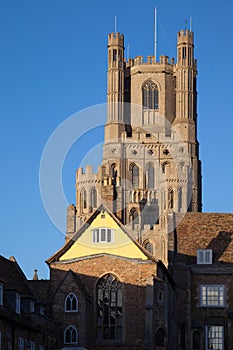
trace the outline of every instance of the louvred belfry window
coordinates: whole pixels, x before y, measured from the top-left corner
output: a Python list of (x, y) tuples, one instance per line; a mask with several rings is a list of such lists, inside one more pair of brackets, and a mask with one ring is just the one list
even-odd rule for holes
[(109, 274), (104, 276), (98, 281), (96, 289), (97, 311), (97, 338), (99, 341), (108, 342), (117, 341), (121, 340), (122, 336), (122, 286), (119, 280), (113, 275)]

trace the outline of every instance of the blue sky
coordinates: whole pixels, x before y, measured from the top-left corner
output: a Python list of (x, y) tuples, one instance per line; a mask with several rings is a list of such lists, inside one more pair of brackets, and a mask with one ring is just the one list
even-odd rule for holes
[[(106, 101), (107, 39), (108, 33), (114, 31), (114, 17), (117, 16), (117, 30), (125, 34), (125, 48), (129, 47), (130, 57), (141, 55), (145, 56), (153, 54), (153, 10), (155, 2), (151, 0), (142, 1), (80, 0), (10, 0), (0, 2), (0, 98), (1, 134), (0, 140), (1, 164), (1, 199), (0, 203), (1, 223), (0, 254), (7, 257), (14, 255), (28, 277), (32, 277), (34, 268), (38, 268), (40, 278), (48, 278), (48, 269), (44, 261), (64, 244), (64, 235), (56, 229), (50, 220), (41, 202), (39, 183), (39, 169), (41, 156), (46, 143), (53, 131), (67, 118), (74, 113), (83, 109)], [(200, 156), (203, 166), (203, 212), (232, 212), (232, 200), (233, 196), (232, 181), (233, 166), (232, 157), (232, 132), (233, 126), (232, 97), (233, 72), (232, 68), (233, 46), (233, 4), (231, 0), (222, 0), (218, 6), (213, 6), (213, 1), (173, 1), (157, 0), (156, 4), (158, 11), (158, 55), (166, 54), (171, 57), (176, 57), (176, 37), (178, 30), (184, 29), (185, 23), (184, 19), (192, 17), (193, 28), (195, 35), (195, 56), (198, 62), (198, 137), (200, 144)], [(85, 155), (94, 144), (103, 141), (103, 130), (99, 128), (81, 138), (76, 146), (71, 149), (64, 163), (63, 172), (63, 185), (68, 202), (75, 203), (75, 171)], [(65, 227), (66, 212), (62, 218)]]

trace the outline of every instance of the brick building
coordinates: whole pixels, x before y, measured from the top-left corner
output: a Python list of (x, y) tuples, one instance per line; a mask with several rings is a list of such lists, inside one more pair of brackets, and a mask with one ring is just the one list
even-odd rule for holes
[[(50, 270), (50, 281), (28, 280), (29, 295), (45, 305), (45, 315), (49, 323), (42, 331), (46, 347), (57, 349), (77, 349), (81, 347), (93, 350), (140, 350), (179, 350), (183, 349), (194, 350), (231, 350), (233, 341), (233, 328), (232, 269), (233, 255), (232, 250), (233, 214), (201, 213), (201, 164), (199, 158), (199, 144), (197, 138), (196, 87), (197, 65), (194, 55), (194, 33), (188, 30), (178, 32), (177, 45), (177, 61), (162, 55), (158, 60), (151, 55), (145, 60), (141, 56), (126, 61), (124, 57), (124, 36), (118, 33), (108, 34), (108, 87), (107, 91), (108, 109), (103, 150), (103, 159), (97, 173), (93, 173), (91, 166), (76, 171), (76, 204), (67, 208), (67, 231), (65, 245), (47, 260)], [(56, 340), (49, 344), (49, 336), (55, 336)], [(39, 337), (36, 347), (43, 346)], [(27, 333), (21, 337), (31, 340)], [(8, 292), (3, 283), (2, 292)], [(6, 338), (7, 330), (2, 332)]]
[[(4, 350), (21, 350), (28, 349), (33, 350), (54, 349), (56, 345), (57, 334), (56, 329), (57, 323), (45, 314), (46, 303), (39, 299), (36, 294), (33, 293), (30, 287), (31, 281), (28, 281), (17, 263), (13, 257), (9, 259), (0, 256), (0, 348)], [(49, 281), (45, 281), (46, 289), (49, 285)], [(41, 285), (44, 281), (39, 281)]]

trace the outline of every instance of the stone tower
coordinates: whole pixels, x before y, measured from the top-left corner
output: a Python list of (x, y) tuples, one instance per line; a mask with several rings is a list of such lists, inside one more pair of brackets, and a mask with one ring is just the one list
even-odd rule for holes
[(194, 39), (193, 32), (187, 30), (178, 32), (177, 51), (177, 62), (165, 56), (161, 56), (158, 63), (153, 55), (144, 60), (142, 56), (126, 61), (124, 57), (124, 36), (119, 33), (111, 33), (108, 37), (108, 86), (107, 91), (108, 113), (105, 129), (105, 135), (102, 164), (98, 169), (97, 175), (93, 173), (91, 166), (87, 166), (85, 174), (82, 169), (77, 169), (76, 188), (76, 207), (72, 205), (68, 207), (67, 233), (68, 238), (85, 222), (88, 217), (101, 203), (105, 203), (109, 208), (145, 247), (153, 252), (153, 245), (160, 247), (158, 257), (166, 263), (169, 240), (169, 232), (176, 212), (176, 217), (181, 217), (188, 211), (201, 211), (201, 169), (198, 151), (199, 145), (197, 140), (196, 87), (196, 62), (194, 58)]

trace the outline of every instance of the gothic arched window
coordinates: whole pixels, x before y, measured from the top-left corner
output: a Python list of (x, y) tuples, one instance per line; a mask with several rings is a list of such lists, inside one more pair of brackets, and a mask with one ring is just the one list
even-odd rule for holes
[(64, 332), (64, 343), (67, 344), (77, 344), (78, 342), (78, 333), (75, 327), (71, 325), (67, 327)]
[(201, 335), (199, 331), (194, 331), (192, 341), (192, 348), (196, 350), (202, 349), (201, 348)]
[(144, 244), (145, 248), (152, 254), (153, 254), (153, 245), (148, 241), (147, 240)]
[(81, 205), (82, 210), (87, 208), (87, 193), (85, 189), (83, 188), (81, 191), (80, 195), (80, 199)]
[(131, 164), (130, 169), (131, 175), (131, 179), (132, 187), (135, 189), (139, 188), (139, 169), (137, 165), (133, 164)]
[(182, 204), (182, 187), (180, 187), (178, 191), (178, 211), (181, 211), (183, 205)]
[(114, 162), (112, 165), (111, 163), (111, 175), (114, 179), (117, 175), (117, 166)]
[(115, 185), (116, 185), (117, 171), (117, 166), (116, 164), (112, 164), (111, 166), (111, 170), (112, 184)]
[(174, 207), (174, 193), (173, 189), (169, 189), (168, 194), (168, 209), (173, 209)]
[(95, 208), (97, 208), (97, 192), (95, 188), (93, 187), (91, 190), (91, 205), (92, 209)]
[(120, 282), (115, 275), (108, 274), (99, 279), (96, 287), (96, 291), (97, 325), (97, 339), (102, 341), (117, 340), (121, 340), (122, 336), (122, 286)]
[(166, 193), (164, 189), (161, 189), (161, 206), (162, 210), (166, 209)]
[(135, 224), (138, 224), (139, 222), (138, 213), (137, 209), (133, 208), (130, 211), (130, 220), (131, 226), (134, 231), (135, 227)]
[(160, 327), (157, 331), (155, 337), (155, 345), (163, 347), (166, 345), (166, 334), (164, 330)]
[(147, 183), (148, 189), (153, 189), (155, 186), (154, 176), (155, 176), (154, 166), (151, 164), (150, 164), (147, 169)]
[(159, 108), (158, 93), (158, 88), (156, 84), (150, 80), (149, 80), (145, 82), (142, 87), (142, 94), (143, 108), (146, 109), (150, 109), (155, 110)]
[(78, 300), (75, 294), (71, 292), (71, 293), (68, 294), (65, 299), (65, 311), (68, 312), (74, 312), (78, 311)]

